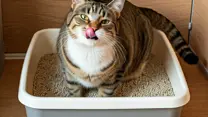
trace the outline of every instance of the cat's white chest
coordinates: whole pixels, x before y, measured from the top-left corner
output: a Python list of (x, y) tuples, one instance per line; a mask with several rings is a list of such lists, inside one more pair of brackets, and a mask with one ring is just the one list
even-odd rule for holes
[(72, 62), (76, 65), (82, 70), (90, 75), (94, 75), (98, 73), (105, 67), (109, 65), (113, 60), (113, 48), (108, 46), (109, 47), (104, 47), (100, 48), (98, 47), (94, 47), (83, 45), (78, 43), (73, 40), (69, 39), (69, 40), (67, 43), (67, 55)]

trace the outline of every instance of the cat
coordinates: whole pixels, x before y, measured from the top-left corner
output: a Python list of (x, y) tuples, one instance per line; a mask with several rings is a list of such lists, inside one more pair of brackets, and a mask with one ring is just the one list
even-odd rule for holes
[(120, 83), (126, 79), (130, 79), (138, 77), (147, 63), (151, 52), (153, 41), (153, 29), (157, 29), (162, 31), (165, 33), (176, 52), (189, 64), (197, 64), (198, 58), (187, 45), (184, 39), (174, 24), (164, 16), (151, 9), (138, 7), (128, 1), (124, 0), (72, 0), (71, 10), (70, 10), (64, 23), (60, 30), (60, 31), (57, 43), (57, 50), (65, 76), (64, 77), (68, 88), (70, 92), (71, 97), (82, 97), (85, 88), (98, 88), (98, 97), (111, 97), (116, 96), (115, 91)]

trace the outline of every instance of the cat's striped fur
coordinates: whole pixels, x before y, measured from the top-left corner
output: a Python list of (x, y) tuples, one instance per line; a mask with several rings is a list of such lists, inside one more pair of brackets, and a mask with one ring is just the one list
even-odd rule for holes
[[(189, 64), (195, 64), (198, 62), (198, 58), (190, 49), (183, 38), (180, 33), (172, 22), (162, 15), (150, 9), (145, 8), (137, 7), (129, 2), (124, 0), (113, 0), (112, 2), (109, 0), (73, 0), (72, 9), (67, 17), (66, 21), (62, 27), (60, 31), (59, 38), (57, 44), (57, 49), (60, 59), (62, 63), (63, 70), (65, 74), (66, 82), (71, 92), (71, 96), (82, 96), (83, 88), (87, 88), (91, 87), (98, 88), (99, 96), (106, 97), (114, 95), (114, 91), (121, 80), (138, 77), (142, 71), (148, 61), (149, 56), (152, 48), (153, 28), (159, 29), (164, 32), (167, 36), (171, 43), (174, 48), (185, 61)], [(86, 30), (85, 26), (92, 27), (96, 27), (96, 30), (102, 29), (103, 31), (109, 33), (108, 37), (110, 42), (96, 42), (95, 48), (101, 48), (106, 46), (104, 45), (110, 46), (105, 51), (112, 50), (114, 51), (110, 54), (113, 58), (111, 62), (102, 67), (102, 70), (98, 64), (99, 69), (95, 74), (87, 73), (86, 69), (84, 69), (78, 64), (76, 60), (70, 60), (74, 57), (69, 57), (74, 55), (69, 55), (68, 47), (72, 51), (77, 51), (69, 47), (70, 44), (66, 45), (67, 42), (74, 42), (71, 40), (79, 40), (79, 36), (83, 34), (76, 33), (80, 26), (85, 27), (81, 30)], [(94, 16), (90, 19), (97, 19), (93, 21), (88, 20), (84, 21), (79, 18), (79, 14), (86, 14), (89, 16), (92, 14), (97, 14), (100, 18)], [(100, 25), (99, 19), (109, 18), (111, 23), (107, 25)], [(103, 40), (106, 41), (104, 37)], [(85, 42), (88, 43), (92, 42)]]

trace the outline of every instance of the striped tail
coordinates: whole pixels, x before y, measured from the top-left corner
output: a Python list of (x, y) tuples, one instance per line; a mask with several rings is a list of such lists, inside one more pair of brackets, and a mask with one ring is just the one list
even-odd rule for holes
[(162, 15), (151, 9), (145, 8), (140, 8), (140, 12), (147, 17), (148, 17), (153, 27), (164, 32), (168, 38), (171, 44), (175, 50), (184, 60), (185, 61), (189, 64), (197, 64), (199, 59), (198, 58), (189, 47), (179, 31), (176, 27), (172, 22)]

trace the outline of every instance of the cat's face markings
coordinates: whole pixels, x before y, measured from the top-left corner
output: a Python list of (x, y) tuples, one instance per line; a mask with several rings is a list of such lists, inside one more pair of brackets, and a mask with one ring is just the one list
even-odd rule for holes
[[(87, 44), (88, 45), (95, 45), (90, 43), (96, 43), (96, 45), (104, 45), (104, 43), (109, 43), (105, 41), (107, 37), (109, 41), (114, 38), (115, 38), (116, 33), (115, 28), (116, 26), (115, 25), (116, 17), (112, 11), (105, 5), (101, 3), (97, 2), (87, 2), (83, 4), (78, 6), (75, 10), (74, 8), (74, 14), (75, 14), (71, 21), (70, 25), (69, 23), (69, 28), (72, 34), (73, 33), (77, 37), (76, 39), (83, 43)], [(85, 33), (88, 32), (89, 32), (88, 28), (89, 29), (90, 29), (90, 33)], [(91, 39), (95, 39), (96, 36), (96, 40), (89, 40)]]

